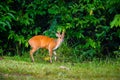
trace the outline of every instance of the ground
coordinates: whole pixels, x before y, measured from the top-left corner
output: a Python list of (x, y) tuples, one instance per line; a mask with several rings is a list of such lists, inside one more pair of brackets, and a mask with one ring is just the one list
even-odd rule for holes
[(25, 60), (27, 59), (22, 60), (20, 57), (19, 59), (12, 57), (4, 57), (4, 58), (0, 60), (0, 80), (33, 80), (119, 80), (120, 78), (120, 60), (98, 61), (90, 61), (77, 63), (63, 62), (54, 62), (51, 64), (48, 62), (43, 62), (45, 61), (40, 62), (36, 62), (32, 63), (32, 62)]

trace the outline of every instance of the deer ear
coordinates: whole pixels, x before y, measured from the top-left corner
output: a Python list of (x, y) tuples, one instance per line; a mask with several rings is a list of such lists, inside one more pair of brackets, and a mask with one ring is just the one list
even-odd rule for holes
[(60, 31), (56, 31), (58, 32), (56, 33), (60, 35)]
[(56, 35), (58, 38), (60, 36), (60, 32), (57, 32)]

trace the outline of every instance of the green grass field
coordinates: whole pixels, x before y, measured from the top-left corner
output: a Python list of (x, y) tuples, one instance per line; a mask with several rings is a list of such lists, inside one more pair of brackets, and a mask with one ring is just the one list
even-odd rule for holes
[(119, 59), (117, 60), (94, 61), (85, 62), (77, 63), (68, 63), (54, 62), (51, 64), (47, 62), (43, 61), (39, 62), (35, 62), (33, 63), (28, 60), (30, 59), (23, 59), (19, 57), (15, 58), (16, 57), (4, 57), (4, 59), (1, 59), (0, 62), (0, 80), (119, 80), (120, 78), (120, 61)]

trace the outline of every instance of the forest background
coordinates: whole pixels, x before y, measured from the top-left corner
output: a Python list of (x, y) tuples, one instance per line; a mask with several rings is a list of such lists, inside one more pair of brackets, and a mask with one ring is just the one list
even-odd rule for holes
[[(28, 42), (28, 41), (32, 36), (41, 34), (44, 35), (55, 38), (55, 32), (65, 30), (65, 38), (63, 43), (57, 51), (59, 57), (59, 61), (72, 62), (78, 62), (82, 61), (98, 59), (114, 58), (119, 58), (120, 56), (120, 0), (0, 0), (0, 56), (29, 56), (30, 45), (29, 47)], [(38, 51), (44, 53), (48, 53), (42, 50)], [(41, 56), (44, 54), (38, 54)]]

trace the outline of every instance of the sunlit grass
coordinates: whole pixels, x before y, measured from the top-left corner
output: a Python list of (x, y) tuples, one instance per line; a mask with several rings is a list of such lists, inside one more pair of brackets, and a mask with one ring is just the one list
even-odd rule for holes
[(0, 80), (33, 80), (119, 80), (120, 78), (120, 62), (119, 60), (113, 61), (93, 61), (89, 62), (75, 63), (65, 63), (55, 62), (51, 64), (48, 62), (37, 62), (33, 63), (28, 60), (30, 59), (23, 59), (19, 57), (6, 57), (2, 60), (0, 60)]

